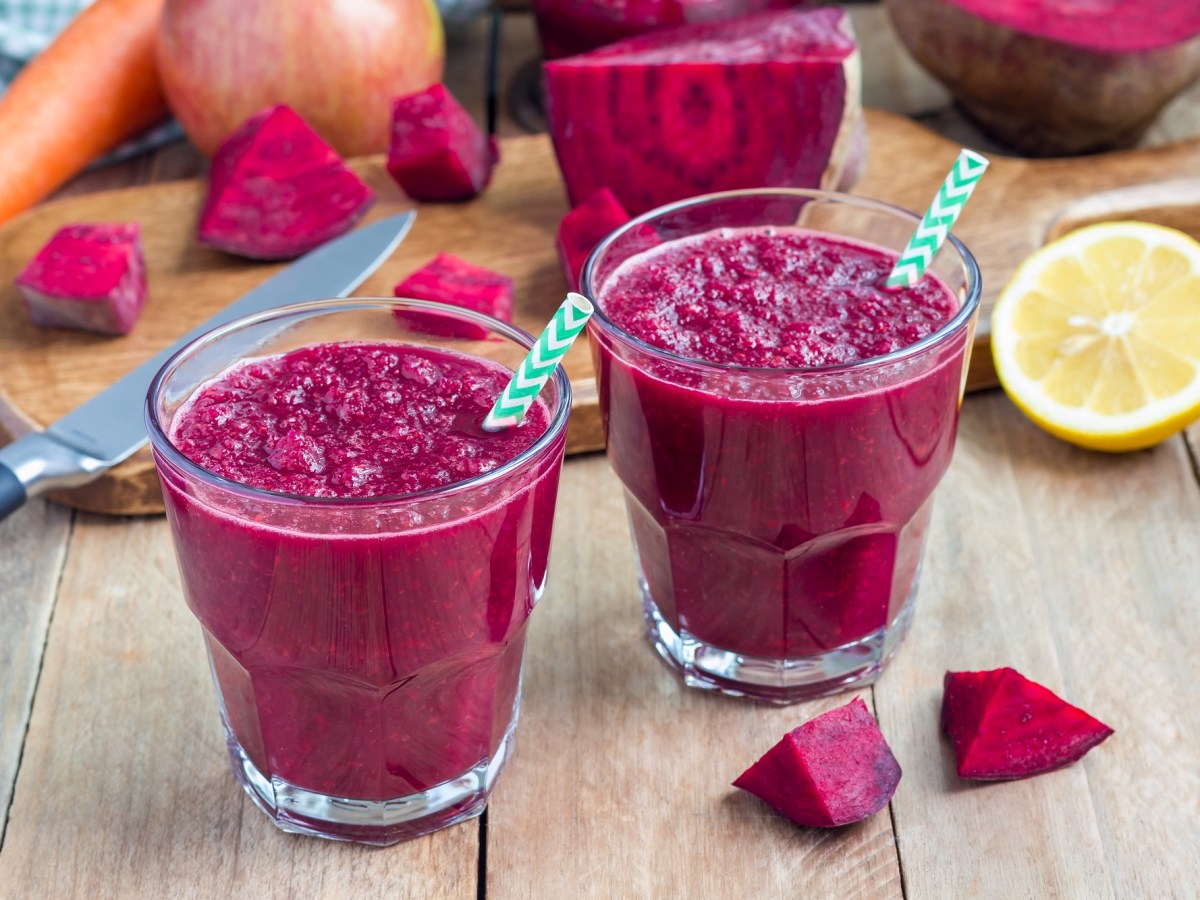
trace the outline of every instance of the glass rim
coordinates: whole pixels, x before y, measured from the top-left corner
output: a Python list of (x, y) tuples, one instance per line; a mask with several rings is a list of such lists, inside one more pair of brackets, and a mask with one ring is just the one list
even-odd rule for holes
[(274, 319), (281, 319), (298, 313), (327, 310), (410, 309), (452, 317), (484, 327), (490, 332), (498, 333), (527, 351), (537, 342), (535, 337), (515, 324), (507, 323), (486, 314), (440, 302), (397, 297), (351, 297), (325, 299), (288, 304), (236, 319), (208, 331), (183, 346), (166, 361), (152, 379), (144, 403), (144, 415), (152, 448), (186, 473), (214, 487), (256, 499), (290, 505), (313, 505), (330, 508), (368, 508), (374, 506), (392, 506), (450, 496), (487, 485), (517, 471), (541, 456), (565, 431), (572, 406), (573, 391), (563, 365), (556, 366), (552, 376), (558, 391), (558, 404), (544, 433), (529, 447), (516, 456), (490, 471), (442, 486), (406, 493), (364, 497), (318, 497), (259, 488), (218, 475), (189, 459), (173, 444), (159, 419), (156, 400), (167, 380), (187, 357), (206, 346), (212, 346), (231, 333)]
[(634, 229), (671, 213), (720, 201), (748, 197), (777, 197), (832, 201), (911, 221), (914, 230), (921, 220), (921, 215), (887, 202), (835, 191), (793, 188), (754, 188), (710, 193), (677, 201), (655, 208), (621, 225), (597, 245), (586, 260), (580, 279), (581, 291), (593, 304), (595, 312), (589, 325), (608, 332), (642, 352), (666, 362), (726, 373), (763, 376), (800, 375), (838, 375), (882, 366), (923, 354), (950, 339), (969, 326), (980, 304), (982, 288), (978, 263), (962, 242), (952, 234), (948, 235), (947, 245), (953, 246), (966, 270), (967, 294), (957, 312), (938, 329), (914, 343), (882, 355), (854, 361), (817, 366), (781, 367), (750, 366), (701, 360), (655, 346), (630, 333), (612, 320), (598, 300), (592, 281), (596, 261), (619, 239)]

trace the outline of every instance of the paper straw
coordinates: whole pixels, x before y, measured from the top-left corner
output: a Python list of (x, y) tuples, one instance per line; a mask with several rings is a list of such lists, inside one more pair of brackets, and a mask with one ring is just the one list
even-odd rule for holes
[(484, 421), (483, 429), (494, 432), (518, 424), (532, 405), (540, 391), (549, 380), (555, 368), (566, 354), (594, 311), (592, 304), (582, 295), (571, 292), (566, 298), (517, 369)]
[(885, 282), (888, 287), (908, 287), (919, 281), (947, 238), (952, 227), (989, 164), (986, 158), (969, 150), (962, 149), (955, 163)]

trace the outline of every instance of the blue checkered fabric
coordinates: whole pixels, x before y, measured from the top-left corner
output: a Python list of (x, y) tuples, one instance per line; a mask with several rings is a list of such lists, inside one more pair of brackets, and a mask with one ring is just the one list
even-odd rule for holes
[(90, 4), (91, 0), (0, 0), (0, 87), (6, 86), (22, 64), (45, 48), (76, 14)]
[[(47, 47), (64, 27), (82, 10), (94, 0), (0, 0), (0, 96), (24, 63)], [(126, 144), (99, 163), (105, 164), (128, 158), (181, 137), (181, 132), (176, 123), (172, 122), (153, 129)]]

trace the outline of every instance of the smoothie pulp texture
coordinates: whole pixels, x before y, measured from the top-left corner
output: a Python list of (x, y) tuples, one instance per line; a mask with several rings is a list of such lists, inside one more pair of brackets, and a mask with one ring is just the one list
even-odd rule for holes
[(629, 336), (684, 359), (655, 353), (608, 328), (593, 327), (592, 334), (611, 463), (625, 486), (644, 589), (672, 630), (715, 648), (766, 659), (802, 659), (881, 636), (903, 610), (915, 583), (931, 494), (951, 459), (962, 380), (967, 330), (933, 350), (893, 361), (878, 359), (935, 333), (958, 313), (960, 301), (941, 280), (928, 276), (910, 289), (890, 290), (883, 285), (896, 257), (882, 248), (794, 227), (727, 228), (667, 242), (622, 261), (595, 289), (602, 313)]
[(262, 775), (323, 796), (383, 801), (415, 795), (486, 764), (497, 755), (514, 721), (526, 622), (544, 581), (563, 440), (561, 435), (532, 462), (472, 485), (461, 482), (494, 471), (534, 445), (550, 426), (550, 409), (539, 401), (521, 425), (492, 436), (479, 426), (511, 374), (499, 364), (450, 352), (398, 344), (319, 344), (237, 365), (200, 388), (173, 418), (169, 439), (184, 456), (216, 476), (273, 494), (239, 491), (214, 480), (197, 479), (159, 454), (158, 461), (188, 604), (203, 625), (228, 730)]

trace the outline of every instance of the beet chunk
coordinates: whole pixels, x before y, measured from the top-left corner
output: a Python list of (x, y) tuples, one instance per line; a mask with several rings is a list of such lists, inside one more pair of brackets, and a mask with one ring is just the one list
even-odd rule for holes
[[(506, 322), (512, 322), (514, 283), (511, 278), (482, 267), (476, 266), (448, 253), (440, 253), (429, 263), (412, 273), (394, 288), (395, 296), (445, 303), (488, 315)], [(484, 339), (488, 333), (484, 327), (465, 322), (451, 322), (442, 318), (409, 311), (397, 311), (397, 317), (416, 329), (426, 333), (473, 339)]]
[(298, 114), (285, 105), (268, 108), (252, 117), (222, 144), (213, 159), (208, 193), (200, 216), (197, 239), (203, 245), (253, 259), (278, 260), (294, 258), (349, 230), (375, 200), (369, 188)]
[(785, 816), (798, 824), (817, 827), (833, 827), (865, 819), (887, 806), (903, 774), (876, 722), (861, 699), (856, 698), (849, 703), (815, 718), (791, 731), (734, 782), (734, 786), (755, 794)]
[(1024, 778), (1058, 769), (1073, 763), (1112, 734), (1114, 730), (1008, 667), (983, 672), (946, 672), (941, 724), (954, 746), (959, 777), (982, 780), (1003, 780)]
[(629, 216), (608, 188), (602, 188), (564, 217), (559, 226), (557, 244), (561, 266), (571, 290), (578, 290), (581, 276), (586, 260), (594, 248), (615, 229), (629, 220)]
[(466, 111), (442, 84), (436, 84), (421, 92), (396, 99), (393, 106), (392, 131), (387, 164), (388, 171), (408, 196), (420, 201), (453, 201), (469, 199), (480, 193), (489, 182), (500, 153), (495, 140), (483, 133)]
[(761, 187), (846, 188), (846, 175), (861, 168), (853, 156), (862, 150), (859, 53), (845, 11), (829, 8), (761, 13), (726, 22), (706, 22), (644, 34), (581, 55), (547, 62), (544, 69), (547, 123), (571, 203), (579, 204), (606, 186), (630, 215), (636, 216), (660, 205), (708, 192)]
[(147, 291), (140, 227), (136, 224), (75, 224), (61, 228), (17, 277), (16, 284), (32, 323), (37, 326), (86, 330), (106, 334), (126, 334), (131, 330), (146, 299)]

